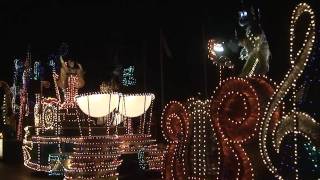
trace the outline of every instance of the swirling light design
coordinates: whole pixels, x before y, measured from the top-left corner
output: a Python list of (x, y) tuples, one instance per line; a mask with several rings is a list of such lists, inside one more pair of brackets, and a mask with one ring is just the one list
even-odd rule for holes
[[(274, 114), (282, 102), (282, 101), (291, 88), (294, 87), (297, 80), (299, 78), (305, 67), (312, 49), (315, 39), (315, 22), (314, 13), (308, 4), (304, 3), (300, 3), (294, 9), (291, 17), (290, 34), (290, 57), (291, 67), (285, 76), (285, 79), (280, 83), (279, 88), (277, 88), (267, 106), (265, 110), (264, 119), (263, 123), (261, 127), (259, 135), (260, 144), (260, 150), (263, 161), (267, 166), (270, 172), (274, 174), (277, 179), (283, 179), (283, 177), (278, 173), (278, 169), (274, 165), (270, 158), (267, 148), (267, 136), (270, 123)], [(293, 52), (293, 48), (295, 36), (295, 31), (297, 22), (303, 13), (306, 13), (310, 15), (310, 23), (308, 26), (302, 46), (294, 56)]]
[(223, 173), (221, 173), (221, 179), (253, 179), (254, 175), (251, 163), (249, 157), (245, 151), (243, 145), (253, 138), (257, 129), (260, 116), (260, 106), (257, 93), (247, 80), (240, 78), (229, 78), (222, 82), (222, 86), (218, 90), (215, 96), (212, 97), (212, 109), (211, 114), (213, 126), (218, 132), (218, 137), (222, 146), (223, 160), (221, 169)]
[(313, 143), (316, 143), (319, 147), (320, 143), (317, 137), (320, 137), (320, 126), (312, 117), (305, 113), (299, 112), (290, 112), (289, 114), (285, 116), (277, 126), (275, 136), (275, 145), (274, 143), (277, 152), (279, 153), (281, 144), (283, 139), (286, 135), (290, 133), (294, 133), (295, 127), (294, 129), (295, 123), (296, 120), (297, 122), (297, 132), (310, 136), (313, 141)]
[(189, 115), (184, 105), (176, 101), (171, 101), (164, 109), (161, 117), (163, 122), (161, 124), (162, 128), (162, 132), (164, 136), (168, 143), (167, 148), (167, 152), (164, 159), (164, 178), (169, 180), (174, 179), (182, 180), (187, 179), (188, 175), (186, 173), (189, 171), (186, 169), (188, 162), (186, 151), (186, 143), (189, 137)]

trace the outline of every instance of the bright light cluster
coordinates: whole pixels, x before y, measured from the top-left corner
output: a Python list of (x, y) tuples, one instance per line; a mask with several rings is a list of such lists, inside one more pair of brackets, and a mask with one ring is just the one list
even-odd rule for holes
[(208, 57), (212, 62), (220, 67), (224, 67), (232, 69), (234, 66), (231, 61), (227, 58), (225, 56), (224, 51), (225, 51), (224, 47), (224, 43), (222, 42), (220, 42), (214, 39), (210, 39), (207, 46), (208, 48)]

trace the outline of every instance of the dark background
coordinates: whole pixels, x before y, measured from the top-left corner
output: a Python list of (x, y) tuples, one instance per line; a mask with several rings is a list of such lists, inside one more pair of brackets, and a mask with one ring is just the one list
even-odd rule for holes
[[(234, 30), (237, 25), (237, 13), (240, 7), (240, 1), (231, 0), (203, 2), (169, 1), (158, 2), (154, 0), (138, 1), (123, 0), (111, 1), (74, 1), (52, 0), (41, 1), (31, 0), (14, 1), (10, 0), (3, 0), (0, 6), (0, 25), (1, 29), (0, 40), (2, 46), (0, 56), (0, 79), (12, 83), (13, 67), (13, 60), (17, 58), (24, 59), (27, 47), (30, 44), (33, 60), (47, 62), (49, 53), (56, 52), (62, 42), (68, 43), (73, 56), (82, 64), (86, 72), (86, 86), (82, 91), (89, 91), (98, 90), (98, 85), (104, 80), (109, 80), (113, 69), (118, 64), (125, 66), (136, 65), (137, 91), (141, 92), (146, 91), (156, 93), (156, 110), (161, 111), (160, 100), (160, 29), (162, 30), (172, 54), (172, 58), (168, 58), (164, 53), (164, 104), (170, 100), (183, 100), (200, 92), (205, 96), (210, 96), (218, 83), (217, 68), (207, 59), (206, 48), (206, 40), (212, 36), (227, 39), (233, 38)], [(289, 21), (292, 9), (299, 1), (294, 0), (268, 1), (244, 1), (248, 4), (252, 4), (260, 8), (262, 17), (261, 22), (268, 39), (272, 55), (269, 76), (279, 83), (289, 66), (288, 54), (289, 40)], [(318, 0), (308, 1), (316, 11), (320, 4)], [(234, 71), (231, 75), (238, 73)]]

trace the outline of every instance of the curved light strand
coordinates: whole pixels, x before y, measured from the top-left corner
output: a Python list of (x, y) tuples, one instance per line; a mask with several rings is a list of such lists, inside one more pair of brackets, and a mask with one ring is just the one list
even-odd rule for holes
[[(292, 65), (290, 69), (286, 75), (284, 80), (280, 83), (279, 88), (277, 88), (274, 94), (268, 104), (265, 111), (264, 118), (259, 134), (260, 142), (260, 150), (262, 157), (263, 161), (267, 166), (270, 172), (274, 174), (277, 179), (283, 179), (283, 177), (278, 174), (278, 170), (273, 164), (269, 156), (267, 149), (267, 145), (266, 141), (267, 137), (268, 127), (274, 113), (277, 109), (281, 103), (281, 102), (290, 89), (295, 86), (295, 83), (302, 73), (305, 67), (312, 49), (314, 43), (315, 37), (315, 22), (314, 13), (308, 4), (304, 3), (300, 3), (294, 9), (291, 17), (290, 34), (290, 61)], [(310, 15), (310, 23), (307, 30), (304, 41), (301, 47), (295, 55), (293, 55), (293, 43), (295, 36), (294, 31), (298, 20), (303, 13), (306, 13)]]

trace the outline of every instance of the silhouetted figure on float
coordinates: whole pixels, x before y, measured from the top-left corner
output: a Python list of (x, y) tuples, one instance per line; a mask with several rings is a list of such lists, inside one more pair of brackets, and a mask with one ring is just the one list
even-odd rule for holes
[(74, 103), (74, 98), (78, 93), (78, 89), (83, 87), (85, 83), (84, 78), (83, 79), (84, 72), (82, 67), (81, 64), (80, 64), (69, 58), (68, 58), (66, 62), (61, 55), (60, 57), (61, 67), (60, 71), (60, 75), (58, 79), (57, 84), (59, 88), (63, 89), (64, 93), (64, 103)]
[(238, 38), (239, 46), (242, 47), (240, 54), (240, 59), (245, 61), (245, 63), (240, 74), (241, 77), (254, 75), (261, 74), (266, 74), (269, 70), (269, 60), (271, 56), (266, 36), (260, 25), (260, 14), (259, 9), (255, 9), (251, 6), (250, 11), (244, 10), (239, 11), (239, 24), (244, 33), (236, 34), (236, 38)]
[(261, 74), (264, 75), (269, 71), (269, 60), (271, 56), (266, 36), (260, 24), (260, 14), (259, 9), (255, 9), (252, 5), (251, 8), (243, 8), (238, 12), (239, 16), (238, 21), (239, 26), (235, 32), (235, 39), (229, 41), (225, 43), (217, 39), (210, 39), (208, 42), (208, 58), (215, 64), (220, 67), (232, 69), (237, 63), (233, 60), (229, 58), (231, 58), (229, 53), (239, 53), (239, 48), (241, 48), (240, 55), (240, 59), (245, 61), (239, 76), (241, 77), (257, 75)]

